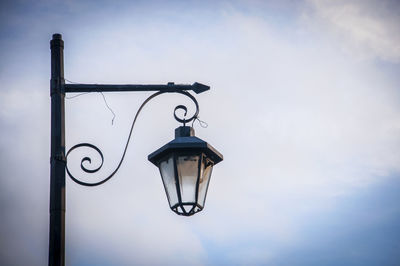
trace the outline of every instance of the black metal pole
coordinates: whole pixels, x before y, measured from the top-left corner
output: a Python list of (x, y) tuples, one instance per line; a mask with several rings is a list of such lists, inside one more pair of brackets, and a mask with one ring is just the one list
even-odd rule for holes
[(54, 34), (50, 43), (51, 53), (51, 81), (50, 85), (51, 107), (51, 131), (50, 184), (50, 211), (49, 246), (49, 266), (63, 266), (65, 263), (65, 176), (65, 169), (66, 165), (65, 156), (65, 131), (64, 108), (64, 99), (65, 95), (64, 86), (64, 64), (63, 55), (64, 43), (61, 34)]
[(63, 54), (64, 44), (61, 34), (53, 34), (53, 38), (50, 42), (51, 54), (51, 80), (50, 85), (51, 107), (51, 136), (50, 179), (50, 217), (49, 240), (49, 266), (65, 266), (65, 218), (66, 204), (65, 199), (66, 195), (65, 176), (66, 165), (65, 150), (65, 93), (90, 92), (106, 92), (129, 91), (149, 91), (178, 92), (191, 90), (198, 94), (210, 89), (210, 87), (196, 82), (191, 85), (169, 83), (165, 85), (136, 85), (128, 84), (124, 85), (104, 84), (65, 84), (64, 75), (64, 58)]

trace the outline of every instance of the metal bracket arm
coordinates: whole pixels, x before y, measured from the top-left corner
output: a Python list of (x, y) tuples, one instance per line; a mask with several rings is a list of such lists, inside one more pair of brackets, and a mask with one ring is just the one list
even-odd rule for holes
[(188, 84), (176, 84), (171, 82), (165, 85), (141, 85), (123, 84), (119, 85), (109, 84), (65, 84), (64, 86), (65, 92), (73, 93), (92, 92), (117, 92), (126, 91), (124, 92), (133, 91), (151, 91), (170, 92), (189, 91), (193, 91), (197, 94), (199, 94), (210, 89), (210, 87), (206, 85), (196, 82), (192, 85)]
[[(97, 186), (102, 184), (106, 182), (113, 177), (120, 167), (125, 157), (126, 152), (129, 144), (133, 129), (139, 114), (145, 105), (152, 99), (159, 95), (170, 92), (168, 91), (158, 91), (147, 98), (142, 104), (139, 108), (133, 120), (129, 134), (122, 156), (118, 165), (112, 173), (100, 181), (92, 183), (85, 182), (80, 180), (71, 173), (67, 164), (66, 169), (67, 173), (73, 181), (81, 185), (88, 186)], [(79, 143), (70, 148), (66, 155), (67, 159), (71, 152), (78, 148), (83, 147), (89, 148), (95, 151), (101, 158), (101, 162), (99, 166), (94, 168), (86, 167), (92, 163), (92, 159), (88, 156), (83, 157), (81, 160), (80, 168), (85, 172), (90, 174), (98, 172), (102, 168), (104, 161), (104, 157), (102, 152), (99, 148), (92, 144), (88, 143)], [(188, 118), (181, 119), (177, 116), (176, 111), (181, 108), (184, 112), (184, 116), (186, 117), (187, 110), (186, 106), (182, 105), (178, 105), (174, 110), (174, 116), (176, 120), (184, 124), (188, 122), (192, 121), (198, 117), (199, 110), (199, 106), (197, 101), (189, 92), (185, 91), (174, 91), (189, 97), (193, 101), (196, 107), (196, 111), (192, 117)]]

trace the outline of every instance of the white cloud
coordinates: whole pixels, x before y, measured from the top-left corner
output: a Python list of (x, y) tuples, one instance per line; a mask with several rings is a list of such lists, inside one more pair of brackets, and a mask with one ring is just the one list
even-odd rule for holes
[(344, 48), (350, 49), (349, 53), (354, 53), (362, 57), (373, 58), (377, 58), (398, 63), (400, 62), (400, 31), (398, 26), (400, 19), (398, 2), (394, 1), (360, 1), (356, 0), (350, 1), (332, 1), (326, 0), (322, 1), (314, 0), (310, 0), (309, 3), (312, 7), (312, 12), (305, 12), (304, 16), (313, 27), (327, 29), (328, 34), (335, 33), (345, 44)]

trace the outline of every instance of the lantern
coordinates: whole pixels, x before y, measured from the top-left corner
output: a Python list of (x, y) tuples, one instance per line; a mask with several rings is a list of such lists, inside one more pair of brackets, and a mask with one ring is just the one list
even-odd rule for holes
[(148, 156), (148, 160), (154, 164), (159, 168), (161, 176), (169, 203), (170, 207), (175, 213), (185, 216), (190, 216), (202, 210), (204, 206), (213, 166), (223, 160), (223, 156), (208, 143), (194, 136), (194, 128), (186, 126), (180, 126), (175, 131), (175, 139), (165, 145)]

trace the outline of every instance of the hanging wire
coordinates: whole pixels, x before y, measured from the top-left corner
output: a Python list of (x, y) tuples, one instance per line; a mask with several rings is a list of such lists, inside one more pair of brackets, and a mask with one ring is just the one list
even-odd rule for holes
[(203, 128), (207, 128), (208, 127), (208, 123), (199, 119), (199, 116), (196, 116), (192, 123), (192, 128), (194, 124), (194, 122), (197, 120), (198, 121), (200, 126)]
[(76, 95), (70, 96), (65, 96), (66, 99), (71, 99), (87, 94), (92, 92), (82, 92), (84, 93), (80, 93)]
[(70, 82), (68, 83), (76, 84), (80, 84), (78, 83), (73, 81), (67, 80), (69, 79), (64, 78), (64, 80)]
[[(109, 105), (103, 92), (98, 92), (101, 94), (105, 104), (109, 111), (112, 113), (113, 117), (111, 121), (111, 124), (112, 126), (116, 117), (116, 115), (115, 113)], [(84, 92), (73, 96), (65, 96), (66, 99), (71, 99), (82, 96), (83, 95), (90, 93), (93, 93), (91, 92)], [(68, 83), (76, 84), (80, 84), (78, 83), (73, 81), (67, 80), (69, 79), (64, 78), (64, 80), (70, 82)]]
[(114, 120), (116, 116), (114, 112), (108, 104), (104, 94), (102, 93), (104, 92), (99, 92), (102, 96), (105, 104), (106, 106), (110, 111), (113, 115), (113, 117), (111, 121), (112, 126), (114, 122)]
[[(84, 93), (80, 93), (76, 95), (72, 96), (65, 96), (66, 99), (71, 99), (87, 94), (92, 92), (82, 92)], [(70, 83), (74, 84), (78, 84), (79, 83), (75, 82), (69, 80), (65, 78), (64, 79), (64, 80)]]

